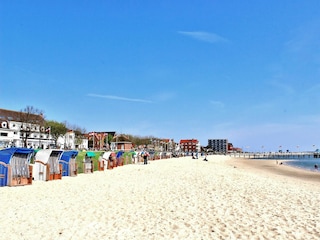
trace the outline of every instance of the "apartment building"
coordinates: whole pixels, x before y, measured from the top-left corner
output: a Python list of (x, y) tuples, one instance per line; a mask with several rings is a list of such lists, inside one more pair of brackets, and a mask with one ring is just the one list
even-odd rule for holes
[(228, 148), (229, 144), (228, 143), (228, 139), (209, 139), (208, 142), (208, 147), (214, 151), (212, 152), (218, 153), (220, 153), (224, 154), (228, 152)]
[(184, 139), (180, 140), (180, 147), (181, 151), (186, 152), (200, 152), (200, 142), (196, 139)]

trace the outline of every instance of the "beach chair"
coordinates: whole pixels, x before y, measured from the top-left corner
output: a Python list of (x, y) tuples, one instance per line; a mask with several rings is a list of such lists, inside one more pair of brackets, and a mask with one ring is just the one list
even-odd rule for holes
[(31, 159), (34, 153), (34, 149), (11, 147), (13, 148), (7, 148), (0, 151), (0, 186), (19, 186), (32, 184), (32, 167), (30, 164)]
[(35, 157), (35, 161), (33, 167), (33, 179), (36, 180), (42, 180), (44, 181), (61, 179), (62, 177), (62, 164), (59, 163), (63, 150), (55, 149), (41, 149), (36, 153)]

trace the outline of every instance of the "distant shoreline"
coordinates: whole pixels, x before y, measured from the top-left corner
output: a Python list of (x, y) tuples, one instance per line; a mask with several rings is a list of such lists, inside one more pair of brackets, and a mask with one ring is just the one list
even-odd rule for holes
[(275, 164), (277, 160), (263, 160), (239, 158), (230, 158), (226, 164), (232, 165), (237, 168), (253, 171), (257, 173), (265, 174), (270, 176), (270, 174), (282, 177), (289, 177), (296, 180), (301, 180), (310, 182), (319, 183), (320, 181), (320, 171), (318, 172), (310, 171), (290, 166), (284, 164), (280, 164), (281, 162), (290, 161), (290, 160), (278, 160), (279, 164)]

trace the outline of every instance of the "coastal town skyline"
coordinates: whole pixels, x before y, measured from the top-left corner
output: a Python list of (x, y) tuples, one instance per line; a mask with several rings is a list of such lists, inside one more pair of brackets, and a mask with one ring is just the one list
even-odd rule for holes
[(161, 138), (171, 138), (175, 140), (197, 138), (203, 146), (207, 144), (208, 139), (228, 139), (234, 146), (250, 151), (275, 151), (280, 149), (294, 151), (309, 151), (320, 148), (319, 133), (320, 114), (317, 110), (320, 100), (319, 68), (320, 12), (318, 1), (296, 2), (285, 0), (280, 2), (273, 0), (263, 3), (200, 1), (196, 4), (191, 1), (132, 2), (102, 1), (56, 1), (52, 3), (40, 1), (6, 1), (0, 3), (0, 108), (18, 111), (29, 105), (44, 111), (47, 120), (66, 121), (84, 128), (88, 131), (111, 131), (142, 136), (150, 135)]

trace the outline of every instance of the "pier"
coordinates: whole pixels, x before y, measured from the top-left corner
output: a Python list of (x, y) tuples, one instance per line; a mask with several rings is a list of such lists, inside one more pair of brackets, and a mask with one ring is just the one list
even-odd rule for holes
[(242, 153), (230, 153), (231, 158), (232, 157), (239, 158), (261, 159), (296, 159), (305, 158), (303, 159), (312, 158), (320, 158), (320, 152), (265, 152), (261, 153), (257, 152), (244, 152)]

